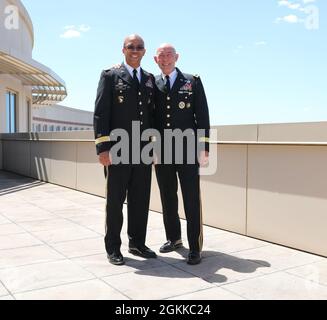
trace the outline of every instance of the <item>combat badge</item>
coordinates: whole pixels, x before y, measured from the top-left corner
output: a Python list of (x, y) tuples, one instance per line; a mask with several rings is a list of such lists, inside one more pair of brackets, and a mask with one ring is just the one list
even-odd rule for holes
[(152, 80), (150, 79), (146, 82), (145, 86), (152, 89), (154, 88), (153, 85)]

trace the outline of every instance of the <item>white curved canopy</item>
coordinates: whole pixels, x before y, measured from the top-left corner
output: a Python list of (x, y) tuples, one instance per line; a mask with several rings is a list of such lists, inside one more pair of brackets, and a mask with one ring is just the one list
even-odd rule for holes
[(33, 104), (52, 104), (58, 102), (60, 102), (66, 98), (67, 93), (64, 81), (50, 69), (32, 59), (27, 61), (0, 50), (0, 74), (8, 74), (22, 81), (23, 85), (30, 86), (32, 87)]

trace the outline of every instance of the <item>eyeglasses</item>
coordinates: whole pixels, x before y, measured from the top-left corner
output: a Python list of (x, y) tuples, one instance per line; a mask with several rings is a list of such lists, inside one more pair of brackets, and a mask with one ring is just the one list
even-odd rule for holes
[(129, 45), (125, 46), (125, 49), (133, 51), (136, 50), (136, 51), (140, 51), (144, 50), (144, 46), (141, 45), (137, 46), (132, 45)]

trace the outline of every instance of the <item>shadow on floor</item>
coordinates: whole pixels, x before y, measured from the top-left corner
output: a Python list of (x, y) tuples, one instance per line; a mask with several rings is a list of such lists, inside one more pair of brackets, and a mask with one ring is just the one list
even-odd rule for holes
[(45, 182), (37, 181), (31, 178), (25, 177), (11, 173), (3, 171), (0, 171), (0, 196), (6, 195), (25, 190), (46, 184)]
[(164, 274), (158, 274), (157, 269), (145, 269), (137, 271), (136, 274), (144, 276), (149, 276), (173, 278), (188, 278), (199, 277), (208, 282), (213, 283), (224, 283), (228, 281), (228, 279), (225, 275), (219, 274), (219, 270), (224, 269), (228, 269), (240, 273), (246, 274), (255, 273), (258, 269), (271, 267), (270, 262), (259, 260), (244, 259), (214, 251), (204, 251), (202, 263), (196, 266), (190, 266), (186, 264), (186, 259), (189, 251), (185, 248), (182, 248), (177, 251), (181, 256), (182, 259), (168, 257), (164, 257), (163, 261), (179, 270), (183, 271), (183, 273), (175, 273), (170, 275)]

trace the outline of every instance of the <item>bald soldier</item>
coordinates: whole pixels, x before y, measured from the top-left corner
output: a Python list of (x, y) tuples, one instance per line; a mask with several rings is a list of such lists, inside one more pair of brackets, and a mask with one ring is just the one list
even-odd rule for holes
[[(160, 132), (162, 141), (161, 158), (156, 166), (156, 173), (162, 201), (164, 223), (167, 241), (160, 249), (161, 254), (170, 252), (182, 247), (181, 232), (181, 226), (178, 211), (178, 204), (177, 189), (178, 183), (177, 176), (179, 177), (187, 222), (187, 236), (190, 250), (187, 263), (191, 265), (199, 264), (202, 258), (201, 254), (203, 243), (202, 211), (201, 207), (200, 186), (199, 167), (208, 165), (209, 147), (209, 137), (210, 125), (207, 101), (204, 89), (199, 76), (182, 73), (175, 65), (179, 57), (174, 47), (169, 44), (163, 44), (158, 49), (154, 58), (162, 73), (156, 77), (155, 106), (154, 118), (155, 128)], [(178, 129), (184, 132), (188, 131), (195, 140), (195, 144), (190, 146), (183, 141), (179, 146), (176, 141), (171, 144), (166, 137), (164, 133)], [(177, 155), (177, 151), (181, 151), (183, 157), (181, 162)], [(170, 146), (171, 150), (166, 148)], [(169, 152), (170, 156), (166, 157)]]
[[(105, 246), (109, 262), (115, 265), (124, 265), (124, 259), (120, 249), (122, 244), (120, 235), (123, 223), (123, 205), (127, 195), (128, 211), (128, 225), (129, 253), (146, 258), (156, 258), (156, 254), (145, 245), (148, 216), (151, 179), (151, 165), (140, 162), (132, 163), (135, 147), (132, 143), (132, 129), (136, 123), (140, 128), (140, 135), (147, 129), (151, 128), (152, 123), (151, 119), (154, 99), (154, 77), (140, 67), (141, 61), (146, 52), (143, 39), (137, 35), (131, 35), (125, 39), (122, 51), (125, 57), (125, 61), (120, 67), (103, 71), (98, 87), (94, 116), (94, 126), (97, 152), (100, 164), (107, 168), (107, 182), (106, 225)], [(117, 161), (119, 154), (116, 149), (118, 142), (115, 132), (119, 128), (128, 133), (129, 144), (126, 149), (129, 151), (128, 158), (121, 162)], [(140, 148), (145, 146), (141, 144)]]

